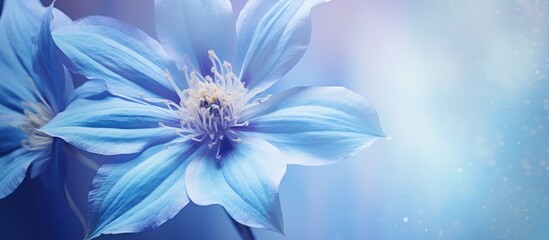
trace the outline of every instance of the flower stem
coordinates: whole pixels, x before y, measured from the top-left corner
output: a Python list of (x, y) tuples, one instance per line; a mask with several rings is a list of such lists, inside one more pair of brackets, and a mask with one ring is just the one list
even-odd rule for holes
[(87, 233), (87, 225), (84, 217), (82, 213), (72, 198), (67, 188), (66, 184), (64, 184), (64, 190), (65, 196), (69, 204), (69, 206), (70, 208), (77, 217), (83, 229), (83, 238), (85, 238)]
[(240, 236), (242, 240), (255, 240), (255, 238), (251, 230), (248, 226), (243, 225), (234, 220), (227, 212), (227, 215), (229, 215), (229, 219), (231, 220), (233, 224)]

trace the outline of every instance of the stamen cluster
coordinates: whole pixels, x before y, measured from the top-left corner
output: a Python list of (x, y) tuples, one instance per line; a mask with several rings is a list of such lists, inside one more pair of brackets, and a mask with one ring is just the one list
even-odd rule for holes
[[(262, 99), (256, 101), (250, 102), (251, 98), (257, 95), (257, 90), (249, 91), (233, 71), (230, 63), (221, 61), (212, 49), (208, 53), (212, 63), (211, 76), (203, 76), (193, 70), (189, 75), (187, 66), (183, 68), (188, 88), (182, 91), (167, 71), (166, 77), (179, 96), (180, 100), (179, 105), (169, 100), (159, 100), (166, 104), (170, 110), (179, 116), (181, 120), (179, 126), (168, 126), (163, 123), (159, 123), (159, 126), (173, 130), (181, 137), (199, 142), (207, 141), (210, 149), (216, 146), (217, 150), (216, 158), (220, 159), (221, 142), (226, 139), (238, 143), (242, 141), (235, 132), (233, 128), (238, 127), (244, 127), (249, 125), (249, 121), (239, 121), (239, 114), (244, 110), (264, 100)], [(147, 99), (150, 101), (159, 101), (152, 99)]]
[(36, 130), (40, 128), (50, 121), (55, 115), (54, 112), (47, 102), (42, 96), (38, 90), (32, 79), (29, 79), (31, 87), (33, 88), (35, 94), (40, 101), (35, 103), (29, 102), (21, 102), (22, 105), (25, 106), (24, 113), (25, 117), (19, 127), (22, 131), (26, 133), (27, 137), (26, 139), (21, 140), (21, 146), (30, 151), (42, 150), (50, 147), (53, 141), (51, 137), (41, 132)]

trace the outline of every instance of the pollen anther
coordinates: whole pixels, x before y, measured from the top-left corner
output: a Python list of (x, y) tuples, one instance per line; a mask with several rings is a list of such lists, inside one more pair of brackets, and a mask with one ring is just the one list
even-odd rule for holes
[(22, 131), (26, 133), (27, 137), (21, 141), (21, 146), (30, 151), (42, 150), (50, 147), (53, 141), (53, 138), (37, 130), (46, 124), (54, 117), (55, 113), (48, 103), (40, 93), (33, 80), (29, 78), (29, 82), (39, 102), (21, 102), (21, 104), (27, 108), (23, 110), (24, 116), (22, 123), (18, 126)]
[(183, 71), (188, 87), (187, 89), (183, 90), (179, 87), (170, 74), (168, 70), (165, 71), (165, 77), (176, 92), (180, 99), (178, 104), (170, 100), (161, 99), (153, 99), (142, 97), (145, 101), (153, 103), (164, 103), (170, 111), (181, 119), (180, 123), (176, 126), (169, 126), (164, 123), (159, 123), (159, 127), (165, 128), (173, 131), (180, 136), (198, 142), (208, 141), (207, 146), (211, 149), (217, 146), (216, 158), (221, 160), (221, 144), (225, 139), (239, 144), (241, 140), (233, 130), (236, 128), (249, 126), (249, 121), (240, 121), (239, 115), (242, 111), (267, 100), (270, 96), (254, 100), (252, 100), (260, 90), (249, 91), (241, 80), (233, 72), (231, 64), (227, 61), (222, 62), (213, 50), (209, 50), (208, 55), (212, 64), (211, 71), (211, 75), (203, 76), (196, 71), (189, 72), (189, 68), (185, 66), (179, 68)]

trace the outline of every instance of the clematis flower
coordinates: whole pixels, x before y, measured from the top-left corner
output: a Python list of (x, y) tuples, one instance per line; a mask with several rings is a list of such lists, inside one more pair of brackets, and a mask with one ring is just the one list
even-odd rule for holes
[[(24, 179), (28, 168), (32, 166), (29, 174), (34, 178), (40, 175), (48, 187), (58, 190), (64, 178), (65, 159), (64, 148), (65, 142), (60, 139), (51, 137), (37, 130), (45, 125), (58, 113), (64, 110), (68, 103), (73, 99), (74, 91), (71, 78), (59, 59), (58, 50), (53, 43), (50, 31), (50, 23), (55, 14), (56, 21), (51, 28), (56, 28), (72, 22), (66, 15), (52, 7), (47, 8), (43, 7), (39, 0), (6, 0), (0, 20), (0, 72), (2, 76), (0, 83), (0, 198), (4, 198), (13, 192)], [(45, 170), (49, 173), (41, 175)]]
[(297, 87), (273, 96), (265, 94), (265, 90), (282, 77), (300, 60), (308, 45), (311, 33), (310, 10), (323, 0), (248, 1), (235, 22), (230, 0), (156, 0), (155, 6), (160, 43), (139, 30), (110, 18), (98, 17), (85, 18), (55, 32), (53, 39), (70, 60), (69, 69), (90, 79), (81, 89), (97, 95), (84, 99), (78, 99), (41, 129), (44, 133), (58, 137), (86, 151), (106, 155), (123, 156), (127, 159), (103, 165), (98, 171), (88, 197), (90, 215), (88, 239), (104, 234), (137, 232), (156, 227), (171, 218), (191, 200), (198, 205), (221, 204), (235, 221), (249, 226), (283, 232), (283, 223), (278, 190), (288, 164), (321, 165), (333, 163), (351, 156), (384, 136), (375, 109), (366, 99), (342, 87)]

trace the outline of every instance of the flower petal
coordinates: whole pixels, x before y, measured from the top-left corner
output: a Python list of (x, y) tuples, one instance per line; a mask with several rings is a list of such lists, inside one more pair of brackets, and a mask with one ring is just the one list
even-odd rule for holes
[(17, 148), (21, 147), (21, 140), (26, 137), (25, 133), (18, 128), (23, 118), (23, 115), (8, 108), (4, 106), (0, 105), (0, 156), (9, 153)]
[(261, 139), (243, 136), (242, 142), (237, 144), (226, 142), (222, 144), (234, 144), (224, 148), (222, 159), (218, 161), (212, 154), (193, 160), (189, 165), (186, 172), (187, 191), (191, 200), (195, 203), (201, 205), (219, 204), (223, 206), (233, 219), (241, 223), (252, 227), (268, 229), (283, 232), (283, 222), (278, 193), (280, 182), (286, 171), (286, 166), (279, 151), (269, 143)]
[(28, 151), (23, 148), (18, 148), (10, 153), (5, 155), (0, 156), (0, 199), (4, 198), (10, 194), (18, 187), (25, 177), (26, 172), (30, 164), (36, 159), (40, 158), (40, 157), (46, 153), (42, 151)]
[(208, 50), (214, 50), (221, 59), (230, 59), (232, 56), (232, 49), (234, 41), (234, 23), (232, 6), (229, 0), (155, 0), (155, 7), (157, 26), (157, 32), (160, 40), (167, 51), (175, 59), (184, 60), (185, 55), (189, 57), (193, 65), (204, 75), (211, 74), (211, 64), (208, 54)]
[(28, 84), (30, 75), (29, 70), (31, 70), (32, 46), (31, 37), (37, 34), (41, 13), (42, 15), (42, 6), (39, 0), (26, 1), (8, 0), (4, 2), (2, 14), (0, 16), (0, 70), (3, 79), (0, 83), (0, 104), (19, 112), (23, 111), (20, 101), (35, 101), (32, 90)]
[(261, 20), (265, 15), (277, 2), (276, 0), (248, 0), (241, 11), (236, 22), (236, 39), (237, 37), (236, 51), (238, 59), (243, 60), (247, 52), (257, 27)]
[(342, 87), (299, 87), (288, 90), (245, 112), (241, 116), (242, 120), (248, 120), (251, 124), (246, 128), (242, 128), (242, 132), (265, 139), (284, 152), (288, 164), (321, 165), (333, 163), (353, 155), (370, 145), (374, 140), (386, 138), (380, 126), (378, 115), (372, 104), (359, 95)]
[(53, 37), (57, 45), (69, 59), (67, 66), (71, 71), (84, 76), (91, 80), (104, 80), (112, 91), (134, 97), (143, 94), (154, 96), (159, 96), (173, 100), (178, 99), (176, 94), (172, 87), (166, 79), (166, 69), (173, 69), (162, 47), (153, 39), (139, 29), (111, 18), (94, 16), (83, 18), (70, 26), (61, 28), (53, 32)]
[(71, 76), (67, 73), (59, 55), (60, 53), (53, 40), (51, 33), (51, 27), (53, 19), (53, 3), (46, 11), (43, 16), (39, 34), (35, 39), (36, 49), (33, 54), (33, 66), (34, 70), (38, 75), (39, 79), (36, 83), (42, 90), (41, 92), (46, 96), (55, 112), (63, 111), (66, 106), (74, 98), (74, 87)]
[(39, 176), (43, 184), (46, 188), (56, 192), (64, 194), (64, 185), (67, 173), (67, 158), (65, 148), (65, 142), (58, 138), (54, 138), (52, 143), (51, 150), (47, 155), (41, 158), (34, 161), (32, 165), (30, 173), (31, 178), (35, 178)]
[[(39, 0), (20, 1), (16, 0), (7, 0), (4, 4), (4, 8), (0, 20), (0, 70), (3, 78), (7, 81), (0, 81), (0, 104), (22, 113), (21, 101), (32, 102), (38, 101), (35, 97), (29, 81), (31, 79), (40, 87), (42, 86), (40, 77), (36, 76), (32, 68), (33, 46), (32, 38), (38, 35), (42, 16), (46, 9), (44, 8)], [(55, 26), (71, 20), (65, 15), (56, 9), (52, 9), (53, 13), (56, 17)]]
[(107, 83), (106, 85), (105, 81), (99, 80), (91, 80), (85, 82), (79, 87), (75, 90), (75, 94), (76, 98), (87, 98), (92, 97), (106, 93), (108, 90)]
[(21, 140), (22, 140), (26, 137), (24, 133), (19, 129), (15, 127), (11, 126), (0, 125), (0, 155), (3, 155), (16, 149), (17, 148), (21, 147)]
[[(24, 1), (18, 0), (5, 0), (2, 13), (0, 20), (0, 33), (5, 39), (0, 48), (1, 55), (6, 57), (6, 62), (9, 62), (12, 68), (25, 71), (29, 75), (33, 74), (32, 68), (33, 44), (31, 39), (38, 34), (42, 16), (46, 9), (42, 4), (40, 0), (28, 0)], [(60, 11), (55, 10), (54, 13), (60, 22), (65, 22), (69, 18)]]
[(101, 167), (93, 181), (93, 185), (88, 198), (90, 217), (88, 239), (94, 238), (102, 234), (108, 234), (138, 232), (149, 229), (155, 228), (174, 216), (189, 202), (185, 189), (185, 168), (195, 152), (194, 141), (183, 143), (167, 147), (163, 145), (158, 145), (150, 148), (134, 158), (122, 163), (112, 164), (106, 164)]
[(4, 3), (4, 7), (0, 21), (0, 35), (4, 35), (7, 45), (2, 44), (1, 51), (2, 55), (10, 58), (6, 61), (10, 64), (12, 68), (22, 70), (28, 74), (32, 73), (32, 65), (31, 61), (33, 49), (31, 38), (37, 35), (40, 24), (40, 20), (45, 9), (44, 8), (39, 0), (22, 1), (18, 0), (6, 0)]
[[(265, 11), (272, 4), (271, 0), (259, 3), (253, 1), (248, 3), (241, 14), (239, 19), (238, 34), (238, 55), (237, 59), (243, 59), (240, 79), (247, 84), (249, 90), (257, 87), (262, 90), (269, 87), (275, 82), (282, 77), (300, 60), (309, 44), (311, 33), (311, 25), (310, 12), (313, 7), (328, 0), (281, 0), (268, 9), (261, 19), (258, 15)], [(257, 14), (252, 12), (257, 9)]]
[(108, 155), (127, 154), (139, 152), (149, 146), (168, 141), (178, 136), (173, 131), (159, 127), (159, 122), (176, 125), (180, 121), (168, 110), (164, 108), (137, 101), (127, 100), (115, 97), (107, 97), (100, 99), (89, 100), (85, 99), (79, 99), (70, 104), (65, 111), (60, 113), (39, 130), (51, 136), (58, 137), (79, 148), (94, 153)]
[[(2, 74), (2, 81), (0, 81), (0, 105), (4, 106), (14, 111), (21, 113), (23, 112), (23, 107), (20, 103), (23, 101), (28, 102), (32, 102), (37, 101), (30, 86), (29, 78), (27, 74), (23, 71), (18, 71), (15, 69), (10, 67), (2, 58), (5, 55), (0, 55), (0, 71)], [(0, 39), (0, 44), (3, 42)], [(0, 46), (6, 46), (4, 45), (0, 45)]]

